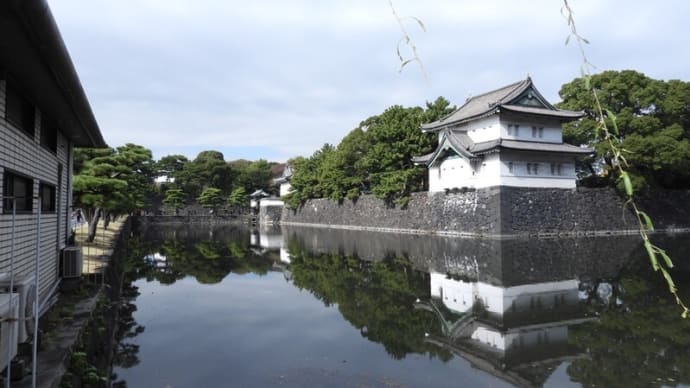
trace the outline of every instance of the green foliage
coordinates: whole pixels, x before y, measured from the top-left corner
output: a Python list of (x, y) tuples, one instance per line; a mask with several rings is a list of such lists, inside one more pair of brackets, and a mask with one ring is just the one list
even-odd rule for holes
[(239, 163), (231, 164), (236, 167), (237, 177), (233, 183), (235, 187), (241, 186), (247, 192), (252, 192), (256, 190), (262, 189), (269, 192), (271, 188), (272, 175), (271, 168), (272, 164), (262, 158), (256, 161), (245, 163)]
[(620, 302), (613, 308), (596, 308), (599, 321), (573, 327), (570, 336), (570, 342), (588, 351), (588, 357), (575, 359), (567, 369), (571, 379), (588, 387), (598, 386), (655, 387), (686, 385), (690, 383), (690, 359), (687, 351), (690, 347), (690, 328), (686, 320), (678, 319), (677, 310), (673, 308), (673, 302), (668, 299), (664, 283), (659, 277), (650, 282), (647, 274), (630, 274), (623, 277), (620, 282)]
[[(134, 246), (140, 245), (142, 249), (136, 249), (128, 256), (127, 269), (133, 281), (139, 278), (155, 279), (165, 284), (170, 284), (187, 276), (193, 276), (201, 284), (214, 284), (219, 282), (231, 273), (243, 274), (250, 273), (261, 275), (267, 274), (272, 267), (274, 262), (269, 258), (257, 255), (249, 249), (249, 235), (247, 229), (229, 228), (224, 228), (210, 233), (209, 229), (194, 230), (188, 229), (176, 230), (171, 239), (168, 234), (149, 236), (141, 236), (139, 242), (133, 241)], [(157, 252), (166, 257), (164, 269), (147, 263), (141, 258), (152, 252)]]
[(175, 184), (185, 192), (192, 198), (199, 196), (205, 188), (212, 187), (217, 188), (225, 195), (229, 194), (231, 188), (235, 177), (235, 173), (230, 165), (225, 162), (223, 154), (217, 151), (201, 151), (194, 160), (184, 164), (182, 170), (175, 173)]
[(220, 189), (212, 187), (207, 187), (209, 188), (204, 189), (200, 196), (196, 199), (202, 207), (210, 209), (215, 212), (225, 203), (222, 193)]
[(184, 207), (186, 195), (184, 193), (181, 189), (168, 189), (165, 193), (164, 204), (174, 209), (176, 213), (180, 208)]
[(163, 157), (157, 161), (155, 166), (157, 172), (156, 176), (168, 176), (166, 177), (177, 179), (177, 175), (184, 170), (184, 166), (189, 162), (188, 158), (182, 155), (175, 154), (173, 155), (168, 155)]
[[(589, 77), (589, 84), (599, 97), (602, 108), (607, 111), (606, 124), (615, 138), (620, 141), (621, 156), (628, 164), (627, 169), (634, 192), (644, 187), (690, 188), (690, 83), (676, 80), (668, 81), (655, 80), (635, 71), (606, 71)], [(560, 108), (585, 111), (587, 115), (584, 119), (564, 126), (564, 140), (576, 144), (588, 144), (595, 148), (597, 155), (590, 163), (602, 160), (611, 185), (620, 182), (623, 189), (625, 183), (618, 179), (611, 148), (598, 128), (598, 114), (592, 90), (587, 88), (587, 79), (583, 77), (563, 85), (559, 93), (563, 101), (559, 104)]]
[(419, 129), (421, 124), (439, 119), (453, 110), (446, 99), (439, 97), (432, 103), (427, 103), (425, 107), (405, 108), (401, 106), (392, 106), (381, 114), (364, 120), (360, 125), (345, 136), (337, 147), (327, 144), (308, 158), (296, 158), (289, 161), (293, 171), (291, 182), (293, 190), (285, 199), (288, 206), (295, 208), (309, 198), (329, 198), (335, 201), (347, 199), (353, 200), (363, 193), (371, 193), (391, 204), (405, 205), (409, 198), (410, 193), (425, 189), (426, 169), (412, 165), (411, 158), (431, 152), (436, 145), (435, 135), (425, 134)]
[(153, 192), (153, 182), (155, 171), (151, 151), (141, 146), (133, 144), (128, 144), (114, 149), (75, 149), (75, 160), (79, 160), (80, 169), (76, 171), (73, 183), (73, 189), (75, 204), (85, 210), (86, 215), (93, 214), (93, 209), (102, 208), (112, 213), (124, 214), (145, 207), (148, 196)]
[(241, 186), (234, 189), (231, 193), (229, 197), (227, 202), (229, 206), (239, 208), (245, 207), (248, 202), (248, 195), (244, 187)]
[(403, 258), (394, 258), (373, 262), (363, 261), (354, 257), (331, 253), (320, 254), (306, 251), (292, 240), (289, 248), (291, 260), (290, 266), (295, 286), (309, 291), (327, 306), (336, 305), (342, 316), (361, 332), (362, 336), (373, 342), (381, 343), (392, 357), (401, 359), (412, 353), (423, 354), (447, 360), (452, 357), (449, 353), (425, 341), (426, 333), (439, 333), (439, 327), (433, 315), (425, 311), (416, 310), (413, 306), (417, 298), (429, 298), (429, 280), (427, 274), (413, 270), (409, 261)]

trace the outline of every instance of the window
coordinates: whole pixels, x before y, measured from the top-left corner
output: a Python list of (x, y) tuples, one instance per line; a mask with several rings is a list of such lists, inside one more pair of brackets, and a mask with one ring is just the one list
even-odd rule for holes
[(539, 164), (537, 163), (527, 163), (527, 173), (531, 175), (538, 175), (539, 172), (538, 171)]
[(551, 174), (554, 175), (560, 176), (561, 174), (561, 164), (553, 163), (551, 163)]
[(508, 169), (509, 173), (513, 173), (513, 162), (508, 162)]
[(33, 180), (29, 178), (5, 171), (4, 175), (3, 194), (3, 209), (7, 212), (11, 212), (13, 208), (13, 201), (16, 203), (16, 212), (30, 212), (32, 208)]
[(49, 150), (53, 153), (57, 153), (57, 136), (58, 132), (57, 127), (53, 121), (49, 120), (44, 116), (42, 116), (40, 128), (40, 145)]
[(56, 208), (56, 202), (55, 197), (56, 191), (55, 186), (43, 183), (40, 183), (39, 188), (39, 192), (41, 208), (41, 212), (55, 212)]
[(519, 136), (519, 127), (521, 126), (517, 125), (514, 125), (514, 134), (516, 137)]
[(543, 132), (544, 128), (543, 127), (539, 127), (538, 130), (538, 137), (541, 138), (543, 137)]
[(537, 128), (538, 127), (534, 126), (532, 128), (532, 137), (535, 138), (537, 137)]
[(532, 174), (532, 165), (531, 163), (527, 163), (527, 174)]
[(7, 121), (23, 131), (32, 138), (34, 137), (34, 132), (35, 110), (28, 100), (17, 91), (10, 82), (6, 82), (6, 110), (5, 117)]
[(508, 135), (512, 135), (513, 130), (513, 126), (512, 124), (508, 124), (507, 129), (507, 131)]

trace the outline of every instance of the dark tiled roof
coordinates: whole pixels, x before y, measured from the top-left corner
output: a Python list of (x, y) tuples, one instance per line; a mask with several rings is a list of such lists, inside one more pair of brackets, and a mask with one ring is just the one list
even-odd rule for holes
[[(498, 112), (503, 108), (522, 113), (545, 115), (563, 119), (576, 119), (583, 116), (581, 112), (565, 111), (556, 109), (541, 95), (533, 84), (532, 80), (528, 77), (527, 79), (517, 82), (486, 93), (471, 97), (461, 106), (452, 113), (441, 119), (431, 123), (424, 124), (420, 127), (425, 131), (438, 131), (451, 125), (455, 125), (489, 116)], [(516, 99), (530, 88), (538, 101), (544, 106), (543, 108), (514, 105)]]
[(501, 139), (476, 144), (472, 151), (475, 154), (481, 154), (492, 150), (498, 148), (517, 150), (560, 153), (585, 155), (594, 152), (593, 149), (579, 147), (564, 143), (550, 143), (542, 142), (522, 141), (505, 139)]
[(511, 111), (519, 113), (524, 113), (556, 117), (560, 117), (573, 120), (580, 118), (584, 116), (583, 112), (563, 110), (553, 110), (542, 108), (536, 107), (532, 107), (517, 105), (503, 104), (505, 105), (501, 105), (501, 110), (506, 111)]
[(446, 129), (443, 134), (442, 140), (439, 144), (435, 151), (429, 154), (412, 158), (413, 163), (420, 164), (430, 165), (446, 147), (443, 145), (449, 144), (454, 151), (468, 159), (477, 158), (484, 154), (501, 149), (507, 149), (525, 151), (557, 153), (575, 155), (584, 155), (591, 154), (595, 150), (588, 148), (583, 148), (564, 143), (553, 143), (499, 139), (479, 143), (475, 143), (464, 133), (455, 133)]

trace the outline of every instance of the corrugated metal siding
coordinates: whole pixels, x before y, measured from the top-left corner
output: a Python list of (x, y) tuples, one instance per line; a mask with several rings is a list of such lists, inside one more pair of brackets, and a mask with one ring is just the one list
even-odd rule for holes
[[(41, 286), (40, 290), (42, 299), (57, 280), (57, 269), (59, 257), (59, 249), (63, 247), (66, 239), (65, 232), (70, 214), (69, 203), (68, 175), (71, 171), (69, 161), (70, 144), (62, 134), (58, 134), (58, 145), (56, 154), (40, 146), (40, 112), (36, 116), (36, 131), (33, 139), (19, 129), (15, 128), (5, 120), (5, 81), (0, 80), (0, 175), (7, 169), (33, 178), (33, 210), (31, 214), (18, 214), (15, 219), (14, 265), (15, 273), (22, 274), (34, 271), (36, 255), (36, 244), (38, 235), (36, 227), (39, 203), (37, 199), (40, 181), (55, 186), (61, 202), (55, 206), (61, 211), (41, 215), (39, 261)], [(0, 216), (0, 272), (9, 272), (11, 257), (12, 215), (3, 212)], [(58, 164), (63, 164), (62, 180), (58, 182)], [(3, 191), (3, 180), (0, 178), (0, 195)]]

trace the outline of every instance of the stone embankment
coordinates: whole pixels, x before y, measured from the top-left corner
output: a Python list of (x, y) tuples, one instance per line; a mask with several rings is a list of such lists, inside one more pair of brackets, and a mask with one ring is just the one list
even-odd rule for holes
[[(636, 221), (632, 212), (626, 209), (624, 200), (612, 189), (590, 189), (580, 188), (575, 190), (498, 187), (460, 193), (415, 193), (406, 208), (387, 206), (384, 202), (371, 196), (362, 196), (356, 201), (346, 201), (339, 203), (326, 199), (312, 199), (298, 209), (283, 209), (280, 224), (411, 233), (465, 236), (505, 237), (528, 236), (560, 236), (629, 234), (637, 232)], [(657, 230), (672, 231), (690, 231), (690, 191), (664, 191), (653, 196), (638, 198), (638, 204), (653, 218)]]

